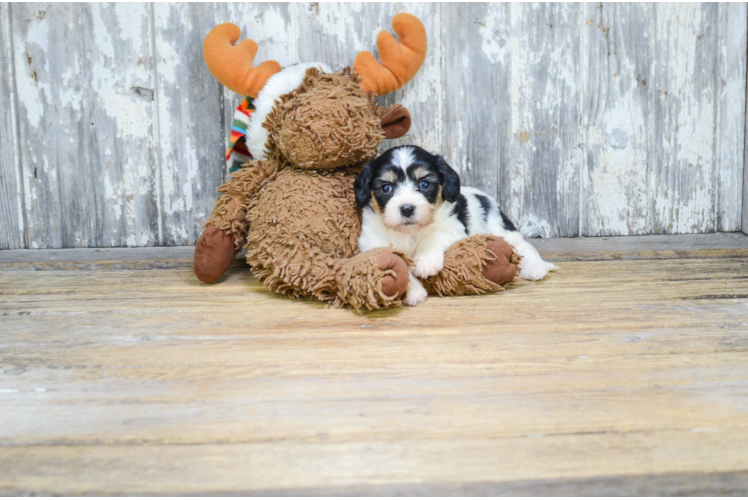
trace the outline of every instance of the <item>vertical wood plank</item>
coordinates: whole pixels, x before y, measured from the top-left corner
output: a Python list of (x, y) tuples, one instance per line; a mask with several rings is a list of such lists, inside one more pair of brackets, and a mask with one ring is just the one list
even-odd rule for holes
[(716, 90), (718, 94), (718, 118), (716, 140), (716, 187), (715, 192), (717, 215), (717, 231), (733, 232), (741, 229), (741, 213), (743, 206), (742, 182), (743, 177), (746, 92), (746, 59), (748, 52), (746, 37), (748, 30), (748, 9), (745, 3), (719, 3), (719, 35), (716, 49), (719, 57), (719, 78)]
[(13, 73), (12, 50), (12, 40), (10, 18), (11, 4), (3, 2), (0, 6), (0, 250), (7, 249), (17, 249), (25, 247), (22, 195), (21, 170), (18, 140), (15, 81)]
[(296, 4), (294, 10), (295, 22), (298, 32), (298, 55), (301, 62), (321, 62), (327, 64), (335, 71), (348, 66), (352, 66), (357, 53), (362, 50), (368, 50), (375, 54), (375, 38), (378, 31), (389, 27), (386, 17), (389, 9), (386, 3), (355, 3), (347, 4), (339, 3), (308, 2)]
[(718, 74), (717, 33), (718, 20), (717, 4), (678, 4), (658, 4), (654, 6), (655, 19), (654, 40), (655, 55), (653, 136), (650, 184), (653, 193), (652, 224), (654, 233), (683, 233), (712, 232), (716, 229), (715, 190), (715, 125), (717, 99), (715, 85)]
[[(744, 154), (743, 184), (742, 207), (742, 214), (741, 229), (743, 233), (748, 234), (748, 154)], [(745, 145), (744, 152), (748, 152), (748, 127), (746, 127), (746, 131), (744, 135)], [(748, 104), (745, 111), (746, 113), (746, 124), (748, 124)]]
[(147, 246), (157, 243), (158, 210), (153, 132), (153, 99), (148, 8), (142, 4), (17, 4), (13, 6), (14, 60), (19, 100), (19, 122), (29, 246), (33, 248), (107, 246)]
[(650, 159), (650, 136), (652, 49), (650, 33), (652, 28), (652, 4), (632, 3), (616, 4), (585, 4), (585, 23), (582, 28), (588, 41), (585, 52), (584, 111), (586, 135), (586, 154), (583, 173), (582, 234), (586, 236), (599, 236), (645, 234), (651, 231), (649, 210), (648, 167)]
[(194, 244), (201, 231), (201, 227), (211, 212), (217, 195), (216, 189), (224, 180), (224, 160), (226, 127), (222, 87), (209, 72), (203, 60), (202, 43), (205, 36), (215, 25), (216, 16), (214, 4), (197, 3), (181, 4), (156, 3), (153, 7), (157, 85), (159, 160), (161, 172), (161, 193), (163, 209), (162, 243), (169, 246)]
[(583, 158), (581, 146), (583, 142), (581, 105), (580, 37), (583, 12), (580, 4), (512, 4), (510, 42), (511, 66), (511, 118), (509, 144), (510, 158), (502, 173), (501, 190), (503, 202), (522, 233), (529, 236), (554, 237), (577, 236), (579, 231), (580, 189), (580, 170)]
[(502, 209), (508, 211), (505, 200), (499, 196), (500, 173), (502, 166), (508, 164), (509, 123), (511, 114), (509, 85), (510, 77), (510, 34), (509, 5), (493, 3), (444, 3), (442, 7), (444, 106), (444, 126), (442, 151), (448, 161), (460, 174), (463, 184), (481, 189), (498, 198)]

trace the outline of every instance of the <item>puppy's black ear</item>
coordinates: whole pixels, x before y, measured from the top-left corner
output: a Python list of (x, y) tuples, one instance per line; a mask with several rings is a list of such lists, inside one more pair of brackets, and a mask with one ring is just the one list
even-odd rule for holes
[(451, 202), (456, 202), (460, 193), (460, 180), (459, 176), (446, 162), (443, 157), (438, 156), (436, 162), (437, 170), (441, 177), (442, 181), (442, 192), (444, 200)]
[(367, 206), (371, 200), (371, 191), (370, 187), (373, 175), (373, 170), (369, 161), (367, 162), (362, 171), (357, 177), (355, 181), (354, 186), (356, 205), (359, 210), (361, 210)]

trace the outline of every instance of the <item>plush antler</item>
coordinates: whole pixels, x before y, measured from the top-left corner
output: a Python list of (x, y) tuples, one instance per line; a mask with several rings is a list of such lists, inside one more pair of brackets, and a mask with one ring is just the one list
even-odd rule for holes
[(413, 15), (402, 13), (395, 16), (392, 21), (392, 26), (400, 40), (400, 44), (386, 31), (380, 32), (377, 38), (377, 46), (382, 64), (378, 63), (372, 54), (367, 51), (360, 52), (356, 57), (353, 68), (361, 77), (361, 87), (378, 95), (386, 94), (397, 90), (406, 84), (419, 70), (425, 58), (427, 49), (427, 36), (423, 24)]
[(253, 67), (253, 61), (258, 49), (257, 45), (252, 39), (247, 39), (234, 46), (241, 34), (240, 28), (232, 23), (224, 23), (213, 28), (204, 40), (203, 49), (203, 55), (209, 70), (218, 81), (233, 91), (244, 96), (256, 97), (266, 82), (272, 75), (281, 71), (279, 63), (275, 61), (265, 61), (259, 66)]

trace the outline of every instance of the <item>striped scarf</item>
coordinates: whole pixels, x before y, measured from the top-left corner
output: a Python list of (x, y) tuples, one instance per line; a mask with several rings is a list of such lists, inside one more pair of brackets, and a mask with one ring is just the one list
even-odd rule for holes
[(245, 136), (250, 122), (251, 116), (255, 110), (252, 97), (246, 97), (237, 108), (234, 114), (229, 141), (229, 145), (226, 154), (227, 169), (232, 173), (236, 171), (244, 165), (253, 159), (246, 145)]

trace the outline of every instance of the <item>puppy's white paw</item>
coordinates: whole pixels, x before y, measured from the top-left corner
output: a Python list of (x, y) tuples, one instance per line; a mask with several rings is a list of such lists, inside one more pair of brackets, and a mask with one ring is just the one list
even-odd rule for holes
[(420, 278), (427, 278), (440, 272), (444, 266), (444, 254), (440, 252), (432, 252), (434, 253), (423, 254), (415, 256), (416, 264), (414, 270), (415, 275)]
[(521, 259), (519, 277), (525, 280), (537, 281), (542, 279), (552, 270), (557, 270), (558, 267), (543, 260), (538, 256), (530, 255)]
[(416, 280), (411, 279), (408, 286), (404, 300), (404, 303), (409, 306), (416, 306), (424, 302), (427, 298), (428, 294), (426, 290), (421, 283)]

